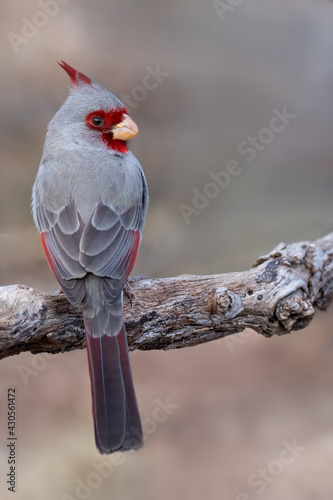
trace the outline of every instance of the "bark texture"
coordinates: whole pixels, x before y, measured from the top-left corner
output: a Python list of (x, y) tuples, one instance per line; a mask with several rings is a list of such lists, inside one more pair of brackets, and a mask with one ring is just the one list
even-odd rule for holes
[[(313, 242), (306, 241), (287, 245), (280, 243), (270, 254), (260, 257), (248, 271), (206, 276), (184, 275), (173, 278), (153, 279), (144, 279), (131, 283), (132, 306), (126, 296), (124, 309), (129, 348), (143, 350), (180, 348), (199, 344), (240, 332), (246, 328), (250, 328), (267, 337), (284, 334), (306, 327), (314, 317), (315, 309), (325, 310), (333, 298), (333, 233)], [(85, 347), (83, 322), (81, 312), (70, 305), (63, 294), (48, 295), (22, 285), (0, 287), (0, 359), (25, 351), (57, 353)]]

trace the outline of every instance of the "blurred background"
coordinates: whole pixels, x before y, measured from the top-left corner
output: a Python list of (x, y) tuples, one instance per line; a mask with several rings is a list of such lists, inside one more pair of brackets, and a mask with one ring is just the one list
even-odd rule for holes
[[(1, 0), (0, 142), (1, 168), (0, 197), (0, 285), (20, 283), (51, 293), (58, 287), (47, 266), (30, 211), (31, 190), (41, 156), (47, 124), (67, 96), (68, 77), (55, 62), (63, 59), (127, 101), (128, 108), (141, 132), (131, 146), (146, 171), (151, 199), (142, 245), (133, 275), (142, 273), (150, 277), (218, 273), (248, 269), (257, 257), (270, 251), (277, 243), (316, 239), (332, 231), (333, 147), (333, 2), (316, 0), (274, 0), (214, 1), (86, 0), (49, 1)], [(125, 454), (112, 463), (95, 450), (86, 351), (50, 356), (24, 354), (0, 362), (0, 434), (1, 498), (13, 498), (7, 491), (6, 404), (8, 386), (17, 389), (18, 466), (17, 499), (27, 500), (88, 498), (99, 500), (107, 498), (156, 500), (205, 499), (331, 500), (333, 496), (333, 351), (332, 310), (318, 314), (307, 330), (269, 340), (251, 332), (201, 346), (170, 352), (133, 352), (131, 356), (138, 399), (146, 433), (146, 445), (140, 452)], [(231, 177), (228, 184), (185, 220), (179, 206), (193, 207), (194, 189), (203, 193), (212, 172), (223, 172), (231, 159), (239, 163), (239, 173)], [(292, 116), (279, 132), (267, 131), (275, 112), (285, 111)], [(172, 405), (161, 422), (154, 420), (156, 409), (169, 401)], [(295, 447), (287, 453), (288, 463), (280, 462), (286, 447)]]

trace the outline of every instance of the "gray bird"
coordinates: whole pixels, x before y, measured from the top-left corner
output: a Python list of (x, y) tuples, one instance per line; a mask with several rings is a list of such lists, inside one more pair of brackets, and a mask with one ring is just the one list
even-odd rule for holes
[(67, 298), (73, 306), (82, 308), (85, 327), (92, 392), (93, 413), (96, 445), (100, 453), (111, 453), (118, 450), (138, 449), (143, 443), (142, 428), (132, 379), (123, 314), (123, 290), (134, 265), (142, 234), (148, 203), (148, 190), (146, 180), (140, 163), (128, 149), (126, 141), (138, 133), (138, 128), (119, 99), (100, 85), (62, 61), (60, 65), (72, 79), (69, 96), (49, 124), (40, 166), (33, 188), (32, 207), (34, 221), (41, 235), (43, 245), (49, 265)]

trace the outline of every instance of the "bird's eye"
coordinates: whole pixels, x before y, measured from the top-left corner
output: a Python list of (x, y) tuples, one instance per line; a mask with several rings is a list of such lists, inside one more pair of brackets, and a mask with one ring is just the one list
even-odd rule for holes
[(96, 116), (92, 118), (91, 121), (92, 124), (97, 127), (101, 127), (104, 123), (104, 121), (100, 116)]

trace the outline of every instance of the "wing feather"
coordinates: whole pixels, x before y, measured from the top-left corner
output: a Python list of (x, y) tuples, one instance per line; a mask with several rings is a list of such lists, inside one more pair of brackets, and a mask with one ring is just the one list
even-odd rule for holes
[[(83, 232), (80, 247), (81, 252), (80, 257), (80, 261), (86, 270), (98, 276), (105, 277), (112, 279), (121, 280), (124, 284), (128, 276), (132, 269), (131, 265), (133, 258), (133, 252), (135, 252), (134, 261), (136, 256), (138, 244), (137, 243), (140, 238), (140, 223), (143, 216), (142, 205), (139, 203), (120, 215), (112, 208), (105, 205), (98, 205), (92, 217)], [(98, 229), (102, 227), (108, 229)]]
[(87, 224), (84, 224), (73, 201), (57, 212), (46, 209), (39, 205), (36, 208), (36, 214), (43, 240), (45, 250), (50, 265), (63, 290), (72, 304), (79, 305), (84, 297), (84, 289), (83, 278), (89, 273), (105, 278), (103, 285), (103, 291), (106, 302), (110, 305), (118, 298), (133, 267), (135, 260), (140, 240), (140, 230), (143, 224), (144, 208), (140, 202), (122, 213), (118, 213), (113, 207), (100, 203), (97, 206)]

